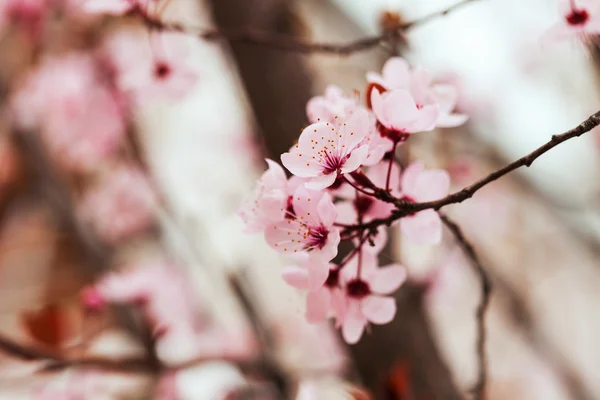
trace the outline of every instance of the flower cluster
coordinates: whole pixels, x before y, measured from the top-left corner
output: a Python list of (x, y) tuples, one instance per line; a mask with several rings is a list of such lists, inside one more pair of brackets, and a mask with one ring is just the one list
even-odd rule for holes
[[(311, 124), (302, 131), (297, 143), (281, 157), (282, 164), (294, 175), (288, 179), (283, 168), (273, 160), (267, 160), (268, 169), (260, 178), (254, 195), (241, 208), (239, 214), (246, 224), (248, 232), (264, 232), (266, 242), (274, 249), (288, 256), (292, 265), (283, 269), (283, 279), (294, 287), (307, 292), (306, 316), (309, 322), (317, 323), (331, 317), (342, 330), (343, 336), (348, 343), (357, 343), (368, 323), (385, 324), (392, 320), (396, 311), (395, 300), (390, 296), (406, 279), (405, 267), (398, 265), (378, 266), (378, 255), (386, 244), (387, 234), (383, 221), (397, 225), (406, 239), (418, 244), (437, 244), (441, 239), (441, 221), (436, 211), (428, 209), (393, 218), (398, 200), (413, 203), (437, 200), (447, 195), (450, 183), (447, 171), (426, 169), (424, 163), (417, 161), (402, 170), (395, 158), (395, 150), (413, 134), (432, 130), (437, 127), (453, 127), (465, 123), (467, 116), (453, 112), (457, 99), (456, 90), (450, 85), (434, 84), (430, 75), (422, 69), (412, 67), (402, 58), (392, 58), (385, 64), (382, 74), (368, 73), (366, 106), (361, 105), (357, 97), (347, 96), (337, 87), (327, 87), (325, 95), (312, 98), (307, 105), (307, 115)], [(342, 241), (351, 242), (353, 249), (343, 257), (338, 257), (338, 247)]]

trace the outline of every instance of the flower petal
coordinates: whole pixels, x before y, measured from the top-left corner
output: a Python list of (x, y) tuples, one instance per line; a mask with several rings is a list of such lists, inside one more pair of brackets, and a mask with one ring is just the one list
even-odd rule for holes
[(337, 210), (329, 194), (326, 192), (317, 204), (317, 208), (318, 216), (322, 225), (326, 227), (331, 227), (335, 221), (337, 217)]
[(354, 344), (358, 342), (363, 332), (366, 325), (367, 321), (362, 314), (359, 303), (356, 301), (352, 301), (349, 306), (342, 325), (342, 335), (345, 341), (349, 344)]
[(329, 263), (316, 263), (312, 262), (307, 265), (308, 276), (309, 290), (315, 291), (322, 288), (329, 275)]
[(322, 287), (322, 289), (308, 293), (306, 301), (306, 318), (309, 323), (319, 323), (324, 321), (327, 317), (329, 312), (331, 301), (331, 296), (328, 289)]
[(404, 266), (398, 264), (394, 264), (378, 268), (377, 270), (369, 282), (371, 289), (378, 294), (389, 294), (399, 288), (406, 279), (407, 274)]
[(441, 240), (442, 229), (440, 217), (434, 210), (427, 210), (421, 211), (412, 216), (403, 217), (400, 221), (400, 227), (401, 231), (406, 238), (413, 243), (418, 244), (438, 244)]
[(342, 167), (341, 170), (342, 173), (347, 173), (352, 172), (359, 168), (368, 155), (368, 145), (363, 145), (353, 151)]
[(436, 200), (442, 198), (448, 194), (450, 183), (450, 176), (445, 170), (429, 170), (428, 171), (424, 171), (419, 175), (414, 188), (414, 198), (419, 201), (424, 202)]
[(283, 269), (282, 273), (282, 277), (285, 282), (294, 287), (301, 290), (305, 290), (309, 289), (309, 273), (307, 269), (296, 266), (288, 266)]
[(361, 307), (362, 313), (367, 320), (375, 324), (385, 324), (392, 321), (396, 312), (396, 302), (394, 298), (386, 296), (379, 296), (371, 295), (361, 301)]
[(312, 178), (306, 182), (304, 186), (308, 189), (315, 190), (321, 190), (325, 189), (330, 186), (335, 182), (337, 175), (335, 171), (328, 174), (319, 175), (319, 176)]

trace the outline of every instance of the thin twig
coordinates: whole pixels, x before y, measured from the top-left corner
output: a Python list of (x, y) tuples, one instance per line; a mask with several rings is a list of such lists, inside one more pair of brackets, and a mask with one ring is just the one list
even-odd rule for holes
[(476, 382), (472, 390), (476, 400), (480, 400), (484, 399), (485, 388), (487, 379), (487, 366), (485, 346), (486, 344), (486, 331), (485, 320), (486, 312), (489, 306), (492, 289), (491, 279), (481, 263), (472, 244), (467, 240), (458, 224), (456, 223), (445, 214), (440, 212), (440, 216), (443, 222), (446, 226), (454, 235), (459, 245), (470, 259), (479, 277), (481, 284), (481, 298), (476, 310), (477, 334), (476, 350), (478, 362), (478, 373)]
[(148, 14), (143, 10), (135, 9), (133, 13), (142, 18), (145, 25), (152, 29), (180, 32), (196, 36), (205, 40), (226, 40), (232, 42), (239, 42), (263, 46), (279, 50), (304, 54), (312, 54), (316, 53), (346, 56), (354, 53), (371, 49), (383, 44), (391, 43), (401, 34), (415, 27), (423, 25), (438, 18), (449, 14), (476, 0), (463, 0), (445, 9), (436, 11), (421, 18), (401, 24), (395, 31), (389, 31), (376, 36), (365, 37), (345, 43), (335, 44), (304, 41), (295, 37), (246, 28), (229, 30), (219, 29), (202, 30), (189, 28), (177, 23), (166, 23), (155, 17)]

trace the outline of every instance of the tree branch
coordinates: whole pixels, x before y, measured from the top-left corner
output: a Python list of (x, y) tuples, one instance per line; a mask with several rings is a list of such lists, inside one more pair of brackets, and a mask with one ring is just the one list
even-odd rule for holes
[(487, 367), (485, 347), (486, 343), (486, 337), (485, 316), (490, 302), (490, 298), (492, 290), (492, 285), (490, 277), (483, 267), (478, 257), (472, 244), (467, 240), (458, 224), (443, 213), (439, 213), (442, 221), (455, 237), (459, 245), (470, 259), (479, 277), (481, 284), (481, 299), (476, 311), (477, 329), (477, 337), (476, 348), (478, 363), (478, 373), (476, 382), (472, 390), (476, 400), (483, 400), (487, 378)]
[(335, 44), (304, 41), (292, 36), (263, 31), (247, 29), (214, 29), (208, 30), (194, 29), (175, 23), (166, 23), (140, 9), (133, 9), (132, 14), (141, 18), (145, 25), (151, 29), (179, 32), (194, 35), (204, 40), (225, 40), (264, 46), (283, 51), (305, 54), (319, 53), (346, 56), (354, 53), (371, 49), (385, 43), (391, 43), (401, 34), (415, 27), (421, 26), (440, 17), (445, 16), (477, 0), (463, 0), (442, 10), (437, 11), (415, 20), (399, 25), (397, 29), (385, 32), (379, 35), (366, 37), (345, 43)]

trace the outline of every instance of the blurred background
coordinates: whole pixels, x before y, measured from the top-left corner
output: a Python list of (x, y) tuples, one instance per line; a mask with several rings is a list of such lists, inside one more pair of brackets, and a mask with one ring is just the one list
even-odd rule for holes
[[(396, 259), (408, 268), (409, 280), (396, 294), (398, 311), (393, 323), (372, 327), (357, 345), (347, 346), (331, 324), (311, 325), (305, 321), (303, 296), (281, 280), (282, 259), (266, 245), (262, 235), (247, 235), (236, 212), (266, 167), (265, 156), (278, 161), (307, 124), (305, 103), (332, 83), (347, 92), (365, 92), (367, 71), (378, 71), (390, 56), (399, 55), (459, 88), (459, 111), (470, 115), (467, 125), (416, 137), (397, 153), (403, 165), (418, 159), (450, 173), (455, 191), (548, 141), (551, 135), (571, 129), (600, 108), (597, 86), (598, 50), (594, 40), (542, 44), (539, 37), (561, 17), (555, 0), (472, 0), (459, 9), (402, 33), (393, 47), (387, 42), (348, 54), (302, 52), (244, 41), (186, 36), (186, 62), (195, 77), (186, 94), (174, 100), (151, 96), (127, 106), (125, 135), (117, 151), (97, 164), (73, 171), (53, 145), (28, 126), (16, 125), (12, 100), (26, 85), (26, 71), (40, 64), (45, 53), (62, 54), (73, 49), (82, 52), (117, 34), (146, 38), (151, 28), (132, 15), (91, 22), (76, 22), (54, 15), (43, 29), (43, 40), (33, 40), (16, 26), (0, 21), (0, 93), (3, 97), (0, 124), (0, 399), (127, 399), (202, 400), (248, 398), (273, 399), (370, 399), (413, 400), (468, 398), (478, 375), (475, 310), (480, 300), (480, 281), (450, 233), (446, 231), (441, 246), (417, 246), (405, 243), (395, 230), (383, 256), (385, 263)], [(484, 188), (472, 199), (446, 208), (475, 247), (494, 285), (487, 317), (487, 400), (525, 400), (600, 399), (599, 288), (600, 234), (598, 168), (600, 139), (594, 131), (553, 150), (532, 165)], [(172, 0), (160, 5), (160, 20), (192, 28), (191, 32), (260, 32), (292, 36), (303, 42), (339, 44), (378, 34), (453, 5), (457, 0)], [(210, 351), (192, 354), (184, 339), (159, 337), (148, 331), (135, 304), (93, 313), (81, 304), (81, 290), (110, 271), (141, 263), (157, 254), (166, 255), (193, 288), (194, 300)], [(123, 166), (135, 165), (148, 178), (150, 189), (125, 180), (112, 199), (120, 205), (106, 205), (87, 194), (115, 177)], [(126, 235), (113, 235), (118, 212), (132, 213), (140, 206), (127, 196), (145, 191), (152, 204), (152, 218)], [(41, 397), (46, 389), (85, 385), (82, 397)], [(59, 89), (77, 82), (73, 74), (58, 74), (49, 80)], [(96, 368), (76, 360), (131, 360)], [(31, 111), (34, 96), (25, 92), (25, 109)], [(89, 215), (103, 212), (99, 222)], [(106, 123), (102, 117), (89, 125)]]

